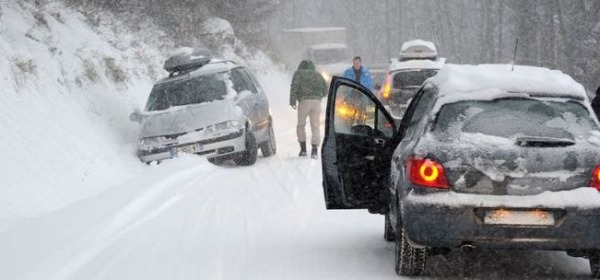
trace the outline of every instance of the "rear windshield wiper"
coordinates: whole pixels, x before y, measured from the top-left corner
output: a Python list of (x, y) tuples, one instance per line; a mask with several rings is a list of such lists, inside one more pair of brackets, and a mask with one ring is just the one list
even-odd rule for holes
[(524, 137), (518, 137), (515, 142), (515, 144), (524, 147), (564, 147), (574, 145), (576, 142), (573, 140), (565, 138), (542, 137), (526, 136)]

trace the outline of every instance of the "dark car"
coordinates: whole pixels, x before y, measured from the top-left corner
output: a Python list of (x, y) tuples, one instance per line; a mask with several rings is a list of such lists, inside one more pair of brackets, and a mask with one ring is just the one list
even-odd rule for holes
[[(372, 213), (385, 214), (385, 240), (396, 242), (395, 267), (399, 275), (423, 275), (428, 255), (448, 252), (455, 248), (472, 249), (478, 248), (561, 250), (572, 256), (588, 258), (593, 276), (600, 278), (600, 204), (600, 136), (598, 120), (593, 114), (583, 87), (561, 72), (542, 68), (518, 66), (512, 71), (510, 65), (448, 65), (419, 89), (399, 125), (370, 91), (351, 81), (335, 77), (330, 88), (324, 140), (322, 150), (323, 186), (327, 209), (367, 209)], [(339, 110), (336, 106), (349, 90), (360, 92), (369, 100), (367, 115), (359, 122), (339, 122)]]
[(405, 112), (408, 105), (418, 90), (427, 79), (436, 75), (439, 70), (445, 65), (445, 58), (441, 58), (436, 60), (420, 59), (402, 60), (392, 59), (389, 68), (385, 81), (381, 90), (380, 100), (386, 108), (396, 119), (401, 119)]
[(208, 51), (200, 49), (183, 48), (166, 61), (165, 68), (171, 74), (155, 84), (149, 96), (144, 112), (134, 112), (130, 118), (141, 123), (138, 147), (138, 157), (144, 162), (160, 161), (174, 157), (181, 153), (204, 155), (214, 164), (230, 159), (240, 165), (251, 165), (256, 162), (258, 148), (266, 158), (276, 153), (276, 145), (268, 99), (258, 81), (248, 69), (231, 61), (213, 58)]

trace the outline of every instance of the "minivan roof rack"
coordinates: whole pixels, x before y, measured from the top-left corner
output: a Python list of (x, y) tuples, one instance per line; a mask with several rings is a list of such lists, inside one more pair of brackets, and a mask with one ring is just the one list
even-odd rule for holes
[(205, 48), (198, 48), (194, 49), (189, 47), (185, 47), (179, 49), (172, 55), (166, 60), (163, 68), (170, 73), (170, 76), (173, 76), (176, 72), (180, 72), (184, 71), (188, 72), (191, 70), (197, 69), (209, 63), (213, 57), (209, 50)]

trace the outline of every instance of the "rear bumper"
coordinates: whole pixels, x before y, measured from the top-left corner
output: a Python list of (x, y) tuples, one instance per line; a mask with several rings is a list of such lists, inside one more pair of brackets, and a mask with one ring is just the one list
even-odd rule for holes
[[(600, 193), (592, 189), (549, 193), (531, 196), (509, 196), (503, 197), (483, 195), (448, 193), (442, 193), (421, 195), (411, 192), (401, 202), (402, 221), (406, 232), (411, 241), (417, 245), (441, 248), (451, 248), (466, 244), (471, 244), (480, 247), (519, 249), (562, 250), (595, 250), (600, 249), (600, 238), (597, 237), (600, 232)], [(555, 225), (547, 226), (519, 225), (492, 225), (484, 222), (483, 212), (494, 209), (521, 210), (529, 210), (540, 209), (553, 213)], [(577, 197), (586, 197), (582, 203), (577, 203)], [(544, 201), (550, 201), (545, 206)]]
[(142, 162), (146, 162), (159, 161), (175, 157), (182, 152), (180, 152), (181, 147), (195, 144), (199, 144), (202, 148), (194, 154), (205, 155), (210, 158), (220, 156), (224, 156), (243, 151), (245, 148), (245, 143), (244, 130), (239, 130), (239, 131), (226, 135), (214, 138), (206, 139), (178, 144), (173, 146), (167, 147), (154, 148), (150, 150), (138, 150), (138, 156)]

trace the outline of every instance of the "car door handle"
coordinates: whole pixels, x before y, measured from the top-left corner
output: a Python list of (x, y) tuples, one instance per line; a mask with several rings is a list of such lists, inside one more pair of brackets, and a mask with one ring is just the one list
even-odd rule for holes
[(376, 145), (383, 146), (385, 145), (385, 140), (380, 138), (375, 138), (374, 141)]

